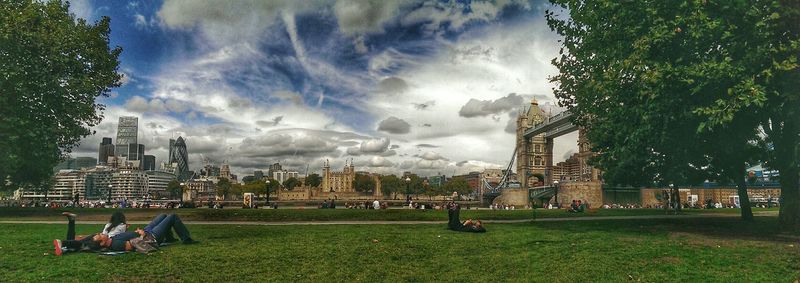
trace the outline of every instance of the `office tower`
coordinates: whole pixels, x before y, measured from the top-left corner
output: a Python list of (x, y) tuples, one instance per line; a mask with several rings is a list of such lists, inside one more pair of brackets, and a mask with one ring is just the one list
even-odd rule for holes
[(99, 147), (98, 162), (99, 165), (103, 165), (107, 164), (109, 155), (110, 156), (114, 156), (115, 152), (114, 146), (112, 143), (112, 139), (107, 137), (104, 137)]
[(169, 151), (166, 164), (167, 163), (173, 163), (174, 161), (172, 160), (173, 152), (175, 141), (175, 139), (170, 139), (169, 142)]
[(270, 164), (268, 171), (268, 177), (273, 178), (274, 178), (273, 176), (275, 172), (282, 171), (282, 167), (279, 163), (275, 163), (271, 165)]
[[(138, 118), (136, 117), (124, 116), (119, 118), (118, 129), (115, 153), (116, 151), (117, 156), (128, 157), (130, 150), (129, 148), (131, 144), (138, 144)], [(135, 153), (138, 149), (138, 146), (134, 151)], [(129, 158), (130, 161), (133, 158)]]
[(155, 156), (151, 155), (144, 155), (142, 162), (143, 163), (142, 168), (142, 170), (147, 171), (152, 171), (156, 170), (156, 161)]
[(170, 150), (171, 154), (170, 159), (170, 163), (177, 163), (177, 167), (175, 171), (177, 177), (179, 181), (183, 181), (187, 180), (191, 177), (190, 175), (188, 163), (188, 154), (185, 142), (182, 137), (177, 137), (179, 138), (175, 141)]
[(254, 173), (254, 177), (256, 180), (260, 180), (264, 178), (264, 176), (263, 171), (259, 170), (255, 170)]

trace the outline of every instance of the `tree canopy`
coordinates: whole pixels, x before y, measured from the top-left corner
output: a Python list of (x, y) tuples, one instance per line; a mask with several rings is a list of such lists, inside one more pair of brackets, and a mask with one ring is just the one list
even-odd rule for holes
[(309, 175), (305, 178), (305, 184), (310, 187), (319, 187), (322, 181), (321, 177), (318, 174), (314, 173)]
[(372, 193), (376, 187), (376, 183), (373, 176), (362, 174), (356, 174), (354, 180), (352, 181), (353, 187), (357, 192)]
[(33, 187), (48, 188), (52, 175), (52, 168), (72, 150), (82, 138), (94, 132), (90, 129), (102, 120), (103, 105), (95, 102), (98, 96), (108, 96), (111, 89), (120, 85), (121, 76), (117, 71), (119, 63), (118, 56), (122, 51), (121, 47), (109, 48), (110, 20), (107, 16), (92, 24), (69, 13), (67, 3), (60, 1), (1, 1), (0, 6), (0, 88), (4, 92), (0, 97), (0, 178), (0, 188)]
[(569, 107), (574, 115), (574, 122), (584, 128), (597, 156), (591, 161), (603, 171), (606, 183), (638, 185), (694, 184), (710, 177), (743, 184), (745, 164), (761, 161), (780, 172), (782, 191), (781, 223), (791, 226), (800, 226), (800, 193), (798, 189), (798, 135), (800, 131), (800, 95), (796, 86), (798, 71), (800, 4), (795, 1), (594, 1), (552, 0), (559, 8), (547, 12), (546, 17), (551, 28), (564, 38), (560, 56), (552, 61), (560, 73), (550, 79), (558, 86), (554, 89), (561, 105)]

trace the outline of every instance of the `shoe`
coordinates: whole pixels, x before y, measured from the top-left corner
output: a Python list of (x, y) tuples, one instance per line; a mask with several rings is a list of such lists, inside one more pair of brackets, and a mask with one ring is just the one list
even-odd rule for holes
[(69, 218), (67, 219), (74, 220), (77, 216), (77, 214), (76, 214), (69, 212), (64, 212), (61, 214), (65, 216)]
[(182, 242), (182, 243), (187, 245), (192, 244), (197, 244), (201, 242), (192, 239), (188, 239)]
[(61, 256), (63, 251), (62, 252), (62, 247), (61, 242), (59, 239), (55, 239), (54, 241), (53, 239), (53, 243), (55, 247), (55, 255), (57, 256)]

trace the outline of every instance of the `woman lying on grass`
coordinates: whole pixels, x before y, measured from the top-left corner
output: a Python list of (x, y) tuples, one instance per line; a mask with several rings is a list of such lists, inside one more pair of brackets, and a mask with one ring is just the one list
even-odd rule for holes
[(62, 214), (68, 217), (68, 228), (67, 237), (64, 241), (57, 239), (53, 241), (55, 248), (55, 254), (59, 256), (66, 252), (89, 251), (95, 252), (104, 251), (131, 251), (136, 250), (142, 252), (148, 252), (158, 248), (158, 242), (169, 242), (174, 241), (171, 231), (173, 229), (177, 232), (184, 244), (193, 244), (198, 242), (191, 239), (189, 232), (177, 215), (173, 214), (168, 215), (162, 214), (157, 216), (143, 229), (139, 228), (134, 232), (122, 232), (111, 237), (107, 234), (93, 234), (88, 236), (75, 238), (75, 214), (66, 212)]
[(467, 232), (476, 232), (481, 233), (486, 231), (480, 220), (475, 220), (469, 219), (461, 223), (459, 219), (460, 208), (457, 203), (452, 202), (447, 205), (448, 211), (448, 229), (456, 231)]

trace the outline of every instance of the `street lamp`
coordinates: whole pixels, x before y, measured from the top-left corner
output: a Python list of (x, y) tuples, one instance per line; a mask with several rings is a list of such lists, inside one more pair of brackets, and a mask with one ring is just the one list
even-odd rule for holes
[(669, 186), (670, 190), (669, 199), (672, 206), (672, 208), (675, 214), (677, 214), (678, 210), (678, 204), (679, 206), (677, 195), (674, 186), (674, 184), (670, 183)]
[(410, 184), (411, 178), (408, 176), (407, 175), (405, 179), (406, 185), (406, 192), (407, 203), (405, 204), (410, 204), (411, 200), (410, 193)]
[(181, 206), (184, 202), (184, 196), (186, 189), (185, 187), (186, 183), (180, 183), (181, 189)]
[(109, 184), (108, 186), (109, 190), (108, 188), (108, 193), (107, 200), (110, 206), (111, 201), (113, 185), (111, 184)]

